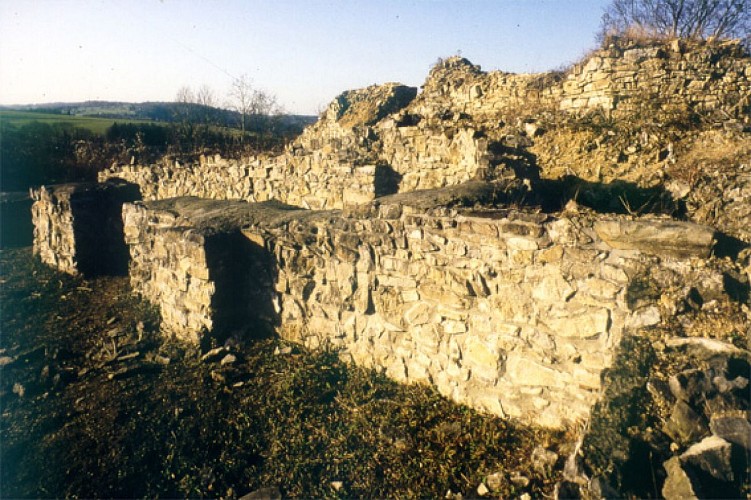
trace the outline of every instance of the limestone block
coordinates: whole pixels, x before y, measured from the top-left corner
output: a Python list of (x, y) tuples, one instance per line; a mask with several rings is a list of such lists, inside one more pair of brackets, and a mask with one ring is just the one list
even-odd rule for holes
[(373, 193), (367, 192), (360, 190), (355, 189), (345, 188), (342, 195), (342, 203), (345, 205), (356, 205), (363, 204), (369, 202), (373, 199)]
[(504, 353), (496, 346), (493, 338), (484, 340), (472, 335), (466, 339), (462, 350), (463, 356), (463, 363), (471, 369), (474, 376), (478, 376), (488, 381), (495, 382), (499, 376), (503, 375), (503, 363)]
[(408, 374), (406, 365), (404, 359), (400, 358), (396, 358), (387, 366), (386, 370), (386, 374), (391, 378), (399, 382), (408, 382)]
[(587, 369), (581, 366), (575, 366), (572, 373), (575, 383), (580, 387), (593, 390), (597, 390), (601, 389), (602, 385), (599, 373)]
[(589, 278), (580, 283), (579, 290), (581, 293), (589, 295), (597, 299), (606, 300), (614, 300), (621, 289), (619, 286), (609, 281), (598, 278)]
[(567, 301), (577, 290), (563, 276), (559, 268), (545, 267), (545, 274), (537, 285), (532, 289), (532, 297), (537, 300), (545, 302), (558, 303)]
[(445, 290), (440, 287), (431, 285), (422, 285), (417, 289), (421, 297), (425, 300), (429, 300), (435, 303), (454, 308), (463, 308), (467, 306), (468, 302), (465, 298), (461, 297), (455, 293)]
[(531, 300), (527, 298), (528, 291), (519, 285), (509, 284), (499, 285), (496, 294), (491, 295), (491, 301), (496, 311), (509, 322), (529, 322), (534, 315), (534, 310)]
[(635, 330), (651, 326), (658, 325), (662, 320), (659, 308), (655, 306), (651, 306), (635, 311), (628, 316), (626, 320), (626, 327)]
[(662, 489), (662, 495), (667, 500), (687, 500), (699, 498), (700, 492), (682, 466), (679, 457), (672, 457), (663, 464), (667, 474), (667, 477)]
[(610, 312), (607, 308), (587, 307), (580, 307), (582, 308), (571, 310), (558, 310), (558, 317), (552, 316), (543, 318), (543, 322), (557, 335), (564, 337), (583, 338), (590, 338), (609, 331), (610, 325)]
[(437, 331), (436, 325), (420, 325), (420, 326), (409, 328), (407, 331), (411, 333), (412, 339), (418, 351), (431, 353), (432, 355), (439, 354), (442, 337)]
[(418, 302), (405, 311), (404, 317), (407, 327), (414, 327), (426, 324), (431, 321), (433, 315), (434, 309), (429, 303), (423, 302)]
[(597, 270), (600, 278), (609, 281), (618, 285), (625, 285), (629, 283), (630, 279), (628, 275), (622, 268), (608, 264), (604, 264), (599, 266)]
[(508, 353), (505, 365), (505, 378), (516, 384), (530, 386), (555, 387), (563, 387), (572, 382), (572, 377), (570, 374), (553, 369), (536, 362), (517, 352)]
[(607, 221), (596, 221), (594, 228), (600, 238), (613, 248), (638, 250), (653, 255), (686, 258), (691, 256), (708, 257), (714, 242), (714, 230), (708, 227), (688, 222), (657, 220), (635, 220), (631, 221), (619, 219)]
[(480, 409), (488, 413), (502, 417), (506, 417), (507, 414), (504, 410), (504, 406), (499, 398), (499, 396), (495, 394), (482, 394), (475, 396), (470, 396), (473, 401), (478, 405)]
[(439, 325), (443, 332), (449, 335), (463, 333), (467, 331), (467, 326), (465, 322), (451, 319), (442, 319)]

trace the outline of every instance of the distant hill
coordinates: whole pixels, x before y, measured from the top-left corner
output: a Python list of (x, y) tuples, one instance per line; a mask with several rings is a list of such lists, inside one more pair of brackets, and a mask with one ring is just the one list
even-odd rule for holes
[[(148, 102), (138, 103), (103, 101), (87, 101), (72, 103), (52, 103), (21, 105), (0, 106), (0, 110), (11, 110), (86, 117), (137, 120), (145, 120), (170, 123), (175, 122), (181, 122), (187, 119), (196, 122), (208, 122), (214, 125), (234, 127), (240, 123), (240, 114), (235, 111), (197, 104), (189, 103), (163, 102)], [(306, 115), (296, 115), (284, 114), (273, 118), (277, 127), (284, 129), (300, 129), (307, 125), (316, 121), (317, 117)]]

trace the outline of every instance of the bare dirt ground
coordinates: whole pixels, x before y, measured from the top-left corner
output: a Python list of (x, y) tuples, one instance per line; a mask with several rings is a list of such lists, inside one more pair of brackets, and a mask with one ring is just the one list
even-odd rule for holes
[[(202, 360), (199, 350), (163, 339), (158, 331), (158, 312), (132, 295), (126, 277), (74, 278), (49, 270), (32, 257), (30, 248), (0, 250), (0, 495), (6, 498), (35, 497), (238, 497), (260, 488), (276, 488), (284, 497), (445, 497), (448, 491), (473, 496), (483, 480), (490, 488), (490, 496), (517, 497), (525, 493), (538, 497), (552, 492), (567, 452), (564, 435), (521, 426), (453, 404), (426, 387), (400, 387), (379, 374), (342, 364), (335, 353), (312, 353), (274, 338), (231, 347), (213, 359)], [(540, 454), (541, 446), (558, 455)]]

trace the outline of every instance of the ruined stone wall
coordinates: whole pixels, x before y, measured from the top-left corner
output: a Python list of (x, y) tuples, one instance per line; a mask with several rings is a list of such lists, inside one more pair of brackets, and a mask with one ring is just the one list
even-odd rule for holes
[(160, 165), (135, 165), (115, 166), (100, 173), (100, 181), (117, 178), (136, 184), (140, 187), (144, 199), (155, 200), (186, 196), (195, 196), (210, 199), (239, 200), (258, 202), (273, 199), (310, 209), (341, 208), (344, 204), (368, 201), (375, 197), (375, 165), (360, 165), (355, 160), (355, 155), (332, 155), (316, 151), (298, 154), (293, 153), (273, 158), (224, 159), (219, 156), (204, 158), (198, 163), (182, 165), (178, 162), (168, 161)]
[(534, 74), (513, 74), (500, 71), (484, 72), (464, 58), (454, 57), (441, 61), (431, 70), (420, 96), (407, 108), (407, 112), (422, 117), (439, 117), (451, 121), (471, 120), (476, 128), (491, 129), (520, 114), (529, 115), (555, 109), (574, 112), (602, 109), (606, 111), (618, 110), (624, 115), (640, 111), (646, 101), (663, 106), (674, 106), (679, 111), (691, 110), (701, 113), (718, 110), (733, 118), (748, 116), (751, 99), (751, 59), (738, 42), (698, 42), (678, 40), (642, 44), (615, 39), (607, 48), (598, 50), (566, 72), (553, 72)]
[(395, 84), (388, 84), (355, 91), (346, 92), (334, 100), (318, 122), (307, 128), (297, 140), (287, 147), (283, 154), (273, 157), (263, 156), (230, 160), (219, 157), (202, 157), (198, 163), (183, 165), (176, 161), (166, 160), (160, 165), (115, 165), (99, 174), (99, 179), (120, 178), (140, 186), (144, 199), (155, 200), (186, 196), (194, 196), (211, 199), (240, 200), (259, 202), (272, 199), (307, 209), (331, 209), (369, 201), (375, 198), (379, 174), (377, 155), (371, 151), (372, 133), (369, 124), (374, 123), (390, 112), (401, 108), (414, 97), (416, 89)]
[(444, 116), (450, 120), (470, 119), (489, 127), (497, 126), (502, 115), (510, 109), (555, 107), (561, 89), (556, 85), (560, 78), (556, 73), (526, 74), (516, 74), (499, 71), (483, 72), (480, 67), (461, 57), (452, 57), (440, 61), (432, 68), (423, 88), (423, 92), (410, 107), (410, 112), (423, 116)]
[(162, 318), (162, 327), (165, 332), (191, 342), (198, 342), (204, 334), (212, 329), (211, 299), (216, 290), (214, 282), (210, 280), (206, 252), (206, 237), (198, 232), (181, 230), (177, 215), (171, 212), (148, 210), (140, 204), (126, 204), (123, 208), (125, 240), (130, 250), (131, 257), (129, 274), (133, 290), (149, 301), (159, 305)]
[(485, 73), (465, 59), (452, 57), (433, 67), (419, 96), (416, 89), (392, 83), (344, 93), (334, 100), (320, 118), (280, 155), (232, 160), (208, 157), (197, 164), (183, 165), (170, 160), (160, 165), (116, 165), (100, 174), (100, 181), (115, 177), (139, 184), (145, 199), (163, 199), (180, 196), (261, 201), (272, 199), (309, 209), (343, 208), (387, 194), (455, 185), (477, 178), (492, 179), (502, 175), (493, 168), (504, 159), (493, 158), (493, 144), (504, 144), (516, 148), (523, 143), (517, 136), (535, 134), (518, 123), (523, 118), (558, 109), (575, 113), (599, 108), (625, 116), (642, 111), (647, 104), (654, 110), (688, 119), (691, 112), (704, 113), (716, 110), (727, 116), (748, 120), (751, 90), (751, 58), (735, 43), (689, 43), (676, 41), (642, 47), (619, 42), (598, 51), (565, 75), (555, 72), (531, 75), (516, 75), (497, 71)]
[(418, 126), (400, 126), (392, 119), (382, 124), (379, 129), (379, 133), (382, 138), (382, 147), (379, 158), (397, 174), (398, 192), (408, 192), (423, 189), (430, 189), (461, 184), (478, 177), (478, 172), (488, 171), (488, 141), (471, 128), (459, 129), (437, 125)]
[(563, 83), (560, 110), (577, 111), (599, 108), (609, 111), (617, 110), (625, 114), (638, 112), (646, 101), (663, 106), (675, 106), (700, 112), (721, 110), (729, 117), (747, 117), (751, 103), (751, 58), (745, 53), (738, 42), (687, 42), (676, 40), (671, 42), (641, 46), (616, 41), (607, 48), (599, 50), (582, 63), (575, 65)]
[[(625, 301), (630, 274), (638, 274), (639, 257), (621, 255), (597, 241), (589, 222), (576, 219), (549, 219), (544, 215), (504, 212), (481, 215), (460, 215), (444, 209), (419, 214), (394, 206), (380, 206), (378, 217), (368, 216), (302, 223), (292, 222), (266, 235), (265, 242), (279, 267), (275, 288), (280, 298), (280, 332), (283, 337), (315, 348), (326, 344), (341, 348), (359, 365), (381, 369), (398, 382), (434, 384), (442, 395), (498, 415), (507, 415), (552, 426), (584, 419), (598, 395), (601, 371), (610, 364), (612, 351), (628, 326), (660, 322), (657, 310), (630, 312)], [(310, 243), (302, 247), (296, 242), (306, 238)]]
[(86, 183), (41, 187), (31, 191), (33, 202), (31, 209), (33, 227), (33, 252), (45, 263), (63, 272), (71, 274), (118, 274), (127, 272), (128, 251), (123, 240), (123, 226), (121, 216), (121, 204), (139, 199), (139, 192), (131, 186), (115, 182), (100, 184)]
[[(335, 347), (357, 364), (381, 370), (400, 382), (433, 384), (445, 396), (488, 412), (557, 427), (584, 419), (598, 396), (601, 371), (610, 365), (613, 349), (628, 330), (656, 324), (661, 320), (659, 307), (629, 303), (629, 285), (643, 273), (651, 253), (683, 258), (708, 253), (713, 232), (700, 230), (697, 244), (684, 238), (686, 226), (677, 222), (612, 220), (595, 222), (583, 216), (559, 217), (508, 210), (481, 212), (443, 208), (426, 209), (387, 199), (349, 211), (314, 212), (273, 208), (260, 217), (258, 205), (200, 200), (151, 202), (125, 206), (125, 229), (132, 256), (131, 274), (134, 288), (161, 307), (165, 330), (187, 340), (198, 341), (217, 326), (217, 318), (223, 309), (242, 310), (242, 321), (274, 327), (283, 337), (312, 348)], [(209, 257), (211, 240), (220, 237), (227, 256), (255, 253), (253, 259), (222, 264)], [(221, 282), (226, 274), (243, 277), (231, 284)], [(254, 296), (242, 292), (243, 288), (254, 289)]]
[(264, 250), (241, 235), (240, 229), (258, 219), (271, 223), (273, 218), (298, 213), (310, 213), (272, 204), (250, 204), (239, 201), (218, 201), (189, 197), (123, 205), (122, 211), (125, 239), (130, 251), (130, 278), (133, 291), (160, 307), (163, 331), (180, 339), (195, 343), (203, 341), (209, 333), (223, 330), (242, 329), (274, 325), (270, 291), (272, 287), (272, 262), (264, 257)]

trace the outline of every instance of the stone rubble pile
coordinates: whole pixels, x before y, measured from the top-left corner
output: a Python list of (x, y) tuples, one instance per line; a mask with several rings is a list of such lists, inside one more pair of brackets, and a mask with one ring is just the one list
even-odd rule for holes
[(739, 486), (748, 471), (748, 458), (751, 454), (751, 434), (749, 384), (751, 353), (722, 342), (703, 339), (672, 338), (666, 342), (666, 349), (688, 357), (691, 361), (690, 367), (668, 377), (667, 389), (657, 381), (649, 386), (653, 395), (667, 410), (661, 429), (672, 440), (672, 451), (678, 452), (664, 463), (667, 477), (661, 492), (666, 499), (702, 498), (708, 494), (730, 498), (740, 496)]
[(567, 460), (565, 479), (557, 489), (567, 492), (566, 497), (592, 496), (597, 497), (624, 497), (626, 492), (639, 498), (661, 493), (665, 499), (712, 498), (740, 498), (747, 487), (749, 460), (751, 453), (751, 422), (749, 418), (749, 383), (751, 352), (720, 340), (703, 337), (654, 337), (646, 336), (629, 338), (619, 347), (614, 363), (604, 374), (606, 389), (600, 401), (595, 405), (590, 423), (580, 439), (580, 444)]
[(710, 224), (714, 227), (747, 242), (751, 242), (751, 186), (751, 156), (736, 170), (714, 169), (686, 194), (685, 200), (689, 211), (692, 215), (692, 219), (703, 224)]

